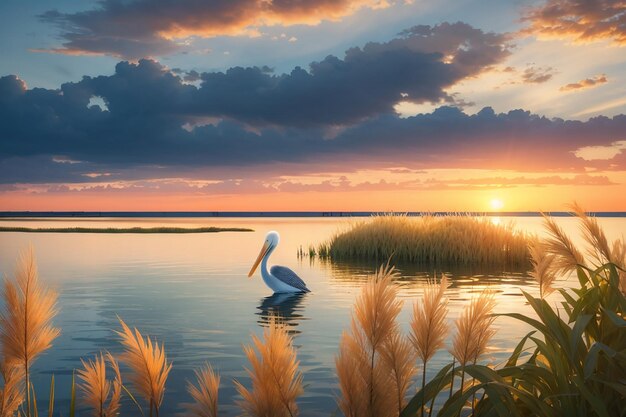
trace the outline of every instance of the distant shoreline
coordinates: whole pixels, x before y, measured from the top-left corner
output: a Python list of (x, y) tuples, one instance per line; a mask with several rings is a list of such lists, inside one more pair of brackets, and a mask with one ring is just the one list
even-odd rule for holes
[(254, 229), (242, 228), (230, 228), (208, 227), (192, 228), (170, 227), (162, 227), (144, 228), (140, 227), (122, 228), (101, 228), (79, 227), (47, 228), (11, 227), (0, 227), (0, 232), (46, 233), (98, 233), (121, 234), (151, 234), (160, 233), (164, 234), (168, 233), (179, 234), (202, 233), (237, 232), (252, 232)]
[[(34, 212), (28, 211), (2, 211), (0, 215), (0, 220), (6, 220), (12, 218), (253, 218), (257, 217), (266, 218), (274, 217), (279, 218), (356, 217), (369, 217), (375, 215), (385, 214), (385, 212), (359, 211), (297, 211), (239, 212), (230, 211), (218, 212), (136, 212), (132, 211), (120, 212), (61, 211), (57, 212), (51, 211)], [(462, 214), (473, 216), (512, 217), (536, 217), (541, 216), (541, 212), (483, 212), (470, 211), (466, 212), (398, 212), (409, 216)], [(626, 217), (626, 212), (610, 212), (589, 212), (588, 214), (597, 217)], [(571, 212), (547, 212), (546, 214), (555, 217), (571, 217)]]

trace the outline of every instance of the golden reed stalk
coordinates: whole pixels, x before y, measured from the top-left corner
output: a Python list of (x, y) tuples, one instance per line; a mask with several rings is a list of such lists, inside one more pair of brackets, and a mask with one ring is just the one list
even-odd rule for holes
[(4, 383), (3, 387), (0, 390), (0, 417), (13, 417), (18, 408), (24, 402), (24, 389), (23, 384), (24, 376), (22, 367), (14, 364), (10, 365), (3, 361), (0, 361), (0, 370)]
[(123, 320), (119, 319), (120, 323), (122, 327), (122, 331), (117, 333), (121, 338), (121, 342), (125, 349), (124, 353), (120, 357), (121, 361), (130, 367), (132, 372), (130, 379), (135, 388), (144, 399), (149, 403), (150, 417), (153, 417), (153, 411), (157, 417), (159, 416), (159, 409), (162, 403), (167, 378), (172, 366), (167, 360), (163, 346), (155, 342), (153, 343), (149, 337), (143, 338), (142, 334), (135, 328), (133, 332), (126, 324)]
[(246, 416), (257, 417), (293, 417), (300, 414), (295, 400), (303, 393), (302, 378), (302, 373), (298, 370), (299, 362), (296, 357), (296, 351), (293, 345), (292, 337), (288, 333), (284, 324), (279, 322), (276, 317), (270, 317), (269, 328), (263, 332), (263, 339), (252, 335), (252, 346), (245, 346), (244, 351), (251, 367), (247, 372), (252, 381), (252, 389), (249, 390), (235, 380), (236, 389), (243, 398), (238, 404)]
[(581, 224), (581, 228), (584, 238), (588, 244), (587, 252), (589, 256), (597, 261), (600, 266), (608, 262), (614, 262), (609, 244), (604, 232), (598, 223), (596, 218), (589, 217), (581, 207), (574, 202), (570, 207), (575, 214), (579, 217)]
[[(494, 319), (492, 312), (495, 305), (494, 293), (483, 290), (480, 296), (472, 299), (469, 305), (464, 308), (461, 314), (455, 322), (457, 333), (454, 335), (451, 353), (462, 368), (469, 364), (476, 363), (481, 356), (487, 351), (487, 346), (495, 331), (492, 326)], [(462, 369), (460, 393), (463, 389), (465, 372)]]
[(533, 270), (530, 271), (530, 274), (535, 280), (539, 284), (540, 296), (542, 299), (554, 291), (554, 289), (552, 285), (556, 279), (556, 272), (553, 266), (555, 259), (555, 253), (547, 253), (545, 246), (540, 242), (535, 242), (528, 247), (531, 255), (531, 262), (533, 266)]
[(406, 404), (405, 395), (417, 370), (415, 365), (416, 357), (417, 356), (411, 342), (398, 331), (391, 334), (387, 339), (381, 351), (381, 357), (384, 364), (390, 373), (390, 378), (392, 382), (391, 389), (393, 391), (395, 407), (398, 411), (397, 415), (401, 414), (402, 410)]
[(406, 391), (415, 372), (415, 353), (411, 350), (410, 342), (401, 335), (396, 320), (403, 303), (397, 299), (397, 289), (391, 280), (398, 275), (392, 267), (381, 267), (377, 273), (362, 289), (356, 301), (351, 323), (350, 332), (343, 332), (339, 352), (335, 360), (341, 393), (337, 403), (346, 417), (386, 417), (398, 416), (403, 405)]
[(187, 388), (187, 390), (194, 400), (194, 403), (187, 406), (188, 414), (198, 417), (217, 417), (218, 413), (218, 392), (220, 381), (220, 376), (214, 372), (210, 365), (206, 364), (200, 371), (195, 371), (197, 382), (197, 386), (189, 382)]
[(30, 370), (33, 363), (41, 353), (50, 348), (54, 340), (60, 334), (60, 330), (52, 326), (52, 320), (57, 312), (56, 304), (57, 294), (40, 283), (32, 247), (28, 251), (21, 253), (17, 266), (14, 280), (4, 279), (4, 291), (5, 309), (0, 315), (0, 339), (2, 346), (2, 354), (6, 367), (18, 366), (22, 368), (25, 381), (26, 397), (26, 415), (30, 417), (31, 411), (30, 386)]
[(617, 265), (621, 268), (619, 271), (619, 287), (622, 293), (626, 295), (626, 242), (622, 239), (613, 242), (612, 253), (612, 258)]
[(544, 246), (547, 253), (555, 255), (552, 264), (552, 268), (555, 273), (567, 273), (576, 269), (578, 265), (584, 265), (585, 261), (583, 255), (578, 251), (569, 237), (564, 232), (561, 227), (556, 224), (555, 220), (543, 214), (545, 228), (550, 236), (544, 240)]
[[(411, 327), (410, 339), (418, 356), (421, 360), (423, 364), (422, 375), (422, 391), (426, 382), (426, 370), (428, 361), (433, 357), (436, 352), (444, 346), (445, 339), (449, 331), (449, 327), (446, 320), (448, 310), (447, 306), (448, 300), (444, 296), (445, 292), (449, 286), (447, 277), (443, 275), (439, 284), (436, 281), (430, 282), (425, 286), (422, 303), (415, 302), (413, 306), (413, 313), (410, 325)], [(424, 410), (422, 407), (421, 414), (423, 416)]]
[[(78, 370), (78, 377), (82, 382), (79, 387), (83, 394), (83, 400), (92, 410), (93, 417), (112, 417), (118, 415), (122, 390), (122, 381), (118, 363), (112, 355), (107, 352), (106, 355), (100, 354), (96, 356), (94, 360), (90, 360), (86, 361), (81, 359), (83, 369)], [(109, 365), (114, 376), (112, 380), (107, 379), (106, 374), (107, 362)]]

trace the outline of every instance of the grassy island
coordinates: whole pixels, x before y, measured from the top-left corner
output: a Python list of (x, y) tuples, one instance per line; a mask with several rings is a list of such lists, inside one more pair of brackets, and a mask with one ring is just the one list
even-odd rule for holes
[(516, 232), (510, 224), (506, 225), (495, 224), (488, 219), (461, 215), (416, 217), (400, 215), (382, 215), (354, 223), (348, 229), (333, 236), (329, 241), (309, 250), (310, 254), (333, 260), (371, 260), (384, 261), (390, 258), (395, 262), (443, 265), (468, 265), (485, 266), (489, 265), (524, 266), (529, 265), (530, 255), (528, 249), (529, 238), (525, 234)]
[(0, 232), (15, 232), (38, 233), (122, 233), (132, 234), (157, 233), (163, 234), (168, 233), (180, 234), (187, 233), (206, 233), (229, 232), (250, 232), (254, 230), (247, 228), (231, 228), (209, 227), (188, 228), (176, 227), (157, 227), (145, 228), (141, 227), (121, 228), (103, 228), (81, 227), (63, 227), (41, 228), (19, 227), (0, 227)]

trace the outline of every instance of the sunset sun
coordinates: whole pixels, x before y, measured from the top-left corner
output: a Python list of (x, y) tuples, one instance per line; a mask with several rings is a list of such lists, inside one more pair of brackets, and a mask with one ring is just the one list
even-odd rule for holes
[(491, 209), (496, 210), (501, 210), (504, 206), (504, 204), (502, 200), (497, 198), (495, 198), (490, 201), (490, 205)]

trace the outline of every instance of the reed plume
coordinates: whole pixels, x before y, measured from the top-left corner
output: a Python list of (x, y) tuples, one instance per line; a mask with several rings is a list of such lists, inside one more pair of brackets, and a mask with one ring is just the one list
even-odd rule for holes
[(619, 268), (618, 272), (619, 276), (619, 287), (622, 293), (626, 295), (626, 242), (622, 239), (613, 241), (612, 254), (612, 258)]
[(539, 284), (540, 296), (542, 299), (554, 291), (552, 285), (556, 278), (556, 274), (553, 265), (555, 258), (555, 253), (547, 253), (541, 242), (535, 242), (529, 246), (533, 268), (530, 274), (535, 280)]
[(220, 376), (214, 372), (210, 365), (206, 364), (200, 371), (195, 371), (197, 382), (197, 386), (190, 382), (188, 383), (187, 390), (194, 400), (193, 404), (188, 405), (187, 410), (189, 414), (198, 417), (217, 417), (218, 413), (218, 392), (220, 381)]
[[(83, 400), (92, 410), (91, 414), (95, 417), (112, 417), (119, 414), (120, 403), (122, 391), (122, 381), (118, 363), (112, 355), (107, 352), (106, 355), (100, 354), (95, 357), (95, 360), (90, 360), (86, 361), (81, 359), (83, 369), (78, 370), (78, 378), (82, 381), (79, 385), (79, 389), (83, 392)], [(113, 374), (113, 380), (106, 379), (107, 363), (108, 363)]]
[(366, 409), (366, 392), (363, 388), (363, 380), (361, 377), (361, 371), (368, 362), (365, 351), (362, 346), (358, 343), (350, 333), (343, 332), (340, 343), (339, 352), (335, 359), (335, 362), (341, 395), (337, 398), (337, 402), (340, 409), (345, 417), (357, 417), (365, 415)]
[[(397, 300), (397, 289), (391, 280), (398, 275), (391, 266), (380, 267), (377, 273), (362, 289), (356, 301), (351, 323), (351, 331), (343, 335), (339, 354), (336, 358), (336, 364), (342, 396), (337, 402), (345, 415), (378, 417), (397, 416), (397, 406), (399, 393), (403, 398), (404, 380), (406, 376), (399, 373), (394, 376), (393, 368), (399, 369), (399, 364), (390, 365), (390, 361), (383, 359), (383, 350), (387, 350), (387, 357), (397, 356), (394, 360), (400, 360), (400, 355), (390, 355), (389, 347), (390, 339), (399, 333), (396, 319), (401, 309), (402, 302)], [(387, 387), (396, 385), (395, 391)]]
[(30, 247), (29, 250), (21, 253), (17, 266), (14, 281), (5, 279), (4, 286), (4, 293), (5, 307), (0, 316), (0, 336), (3, 357), (7, 364), (18, 366), (22, 368), (25, 381), (26, 397), (26, 415), (30, 416), (31, 412), (30, 389), (30, 368), (39, 355), (51, 347), (52, 343), (60, 333), (59, 329), (52, 326), (52, 320), (57, 312), (56, 304), (57, 294), (43, 285), (39, 280), (33, 251)]
[(411, 342), (399, 332), (394, 332), (386, 340), (381, 351), (381, 357), (385, 367), (389, 370), (389, 379), (392, 381), (391, 388), (393, 392), (394, 407), (400, 415), (406, 404), (405, 397), (408, 389), (417, 370), (415, 365), (416, 357), (417, 356)]
[[(439, 284), (436, 281), (430, 282), (425, 286), (422, 303), (415, 302), (413, 306), (413, 315), (410, 323), (411, 327), (410, 339), (418, 356), (421, 360), (423, 364), (422, 373), (422, 390), (426, 382), (426, 373), (427, 363), (437, 351), (444, 346), (445, 339), (449, 331), (449, 327), (446, 321), (448, 309), (447, 307), (448, 299), (443, 297), (449, 285), (447, 277), (443, 275)], [(421, 413), (425, 412), (422, 407)]]
[(272, 316), (268, 328), (264, 330), (262, 340), (256, 336), (252, 336), (252, 345), (244, 346), (244, 352), (252, 368), (246, 370), (252, 381), (252, 389), (249, 390), (235, 380), (236, 389), (244, 399), (238, 403), (245, 415), (255, 417), (293, 417), (300, 414), (295, 400), (303, 393), (302, 380), (302, 373), (298, 370), (299, 362), (296, 357), (296, 353), (291, 336), (287, 332), (284, 323), (280, 323), (276, 317)]
[[(487, 351), (487, 346), (495, 331), (492, 326), (494, 319), (492, 312), (495, 305), (495, 301), (493, 292), (483, 291), (479, 297), (473, 298), (468, 306), (466, 306), (459, 317), (455, 322), (457, 331), (454, 337), (451, 352), (454, 357), (460, 366), (464, 367), (468, 364), (476, 363), (481, 356)], [(464, 371), (462, 371), (460, 392), (463, 392), (464, 375)]]
[(121, 338), (121, 342), (125, 349), (124, 353), (120, 357), (121, 361), (130, 367), (132, 373), (130, 379), (138, 393), (149, 403), (150, 416), (153, 417), (153, 411), (157, 417), (159, 416), (159, 409), (162, 403), (167, 378), (172, 366), (167, 360), (163, 346), (155, 342), (153, 343), (149, 337), (143, 338), (142, 334), (135, 328), (133, 332), (126, 324), (123, 320), (119, 319), (122, 328), (122, 332), (116, 332)]
[(24, 380), (23, 369), (21, 366), (15, 364), (9, 364), (3, 360), (0, 363), (0, 371), (4, 384), (2, 388), (0, 388), (0, 417), (13, 417), (18, 408), (24, 402), (24, 389), (23, 384)]
[(554, 273), (562, 272), (567, 273), (576, 269), (580, 265), (585, 265), (584, 256), (578, 251), (570, 239), (556, 223), (553, 219), (544, 214), (544, 224), (549, 236), (544, 242), (546, 252), (555, 256), (552, 265)]
[(609, 244), (604, 232), (598, 223), (596, 218), (588, 216), (582, 208), (576, 203), (574, 203), (569, 206), (580, 219), (583, 236), (589, 245), (587, 253), (601, 265), (610, 262), (614, 262)]

